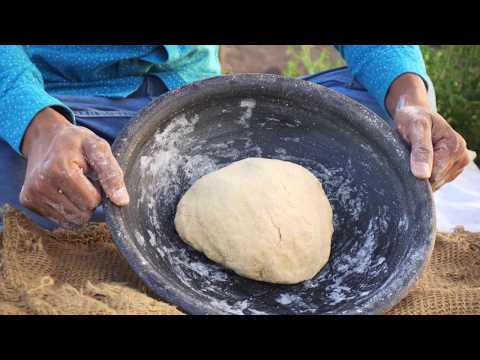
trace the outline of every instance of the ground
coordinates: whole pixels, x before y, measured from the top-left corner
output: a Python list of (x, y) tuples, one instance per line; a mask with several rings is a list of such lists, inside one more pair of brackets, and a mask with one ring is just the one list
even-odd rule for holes
[[(280, 74), (287, 63), (289, 58), (287, 51), (289, 45), (222, 45), (221, 49), (222, 69), (224, 73), (246, 73), (250, 72)], [(312, 53), (315, 54), (327, 45), (315, 45)]]

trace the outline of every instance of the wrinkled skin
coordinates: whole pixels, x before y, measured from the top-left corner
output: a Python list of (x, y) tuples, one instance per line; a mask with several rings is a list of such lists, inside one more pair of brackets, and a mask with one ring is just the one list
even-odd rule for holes
[(434, 191), (438, 189), (443, 185), (455, 179), (469, 163), (469, 157), (467, 151), (465, 140), (455, 131), (450, 126), (444, 118), (437, 113), (421, 108), (408, 106), (398, 110), (396, 116), (397, 128), (404, 139), (412, 145), (411, 156), (411, 168), (414, 175), (420, 178), (429, 178)]
[(397, 130), (406, 142), (411, 145), (410, 167), (413, 174), (420, 179), (429, 179), (434, 191), (438, 190), (441, 186), (455, 179), (464, 169), (470, 161), (465, 140), (448, 123), (442, 116), (433, 110), (428, 100), (426, 88), (422, 79), (416, 75), (406, 74), (399, 77), (392, 85), (386, 100), (386, 105), (395, 122)]
[[(27, 131), (23, 143), (22, 150), (27, 159), (27, 167), (25, 179), (20, 195), (20, 201), (22, 205), (38, 213), (64, 227), (80, 226), (88, 221), (96, 207), (100, 204), (102, 198), (101, 189), (117, 206), (123, 206), (129, 203), (129, 198), (125, 185), (122, 172), (110, 149), (110, 145), (87, 128), (73, 125), (59, 113), (52, 109), (48, 108), (39, 113), (32, 122)], [(99, 184), (94, 184), (86, 175), (98, 179)]]

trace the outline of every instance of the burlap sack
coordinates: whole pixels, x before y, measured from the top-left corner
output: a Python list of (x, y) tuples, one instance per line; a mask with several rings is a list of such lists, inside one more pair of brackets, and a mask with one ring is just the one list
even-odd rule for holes
[[(125, 262), (114, 245), (106, 225), (91, 223), (80, 231), (60, 230), (50, 232), (40, 228), (26, 219), (21, 213), (10, 207), (6, 207), (4, 217), (4, 233), (0, 237), (0, 314), (181, 314), (176, 308), (148, 296), (147, 290)], [(439, 234), (429, 267), (415, 289), (388, 314), (480, 314), (480, 233), (469, 233), (459, 229), (451, 234)]]
[(422, 278), (417, 285), (389, 314), (406, 314), (410, 315), (419, 314), (480, 314), (480, 233), (471, 233), (459, 228), (450, 234), (438, 233), (433, 253), (428, 267)]
[(40, 228), (15, 209), (7, 206), (4, 210), (4, 227), (3, 238), (0, 242), (0, 314), (150, 314), (167, 315), (182, 314), (176, 308), (147, 296), (145, 288), (119, 253), (113, 243), (109, 232), (105, 224), (91, 223), (83, 229), (78, 231), (58, 229), (52, 232)]

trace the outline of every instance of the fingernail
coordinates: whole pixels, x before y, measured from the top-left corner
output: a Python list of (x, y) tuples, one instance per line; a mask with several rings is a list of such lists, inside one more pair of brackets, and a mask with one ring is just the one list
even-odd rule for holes
[(425, 163), (414, 163), (412, 167), (412, 171), (415, 176), (419, 178), (426, 179), (430, 177), (431, 175), (431, 169), (429, 165)]
[(113, 192), (112, 196), (110, 198), (116, 205), (121, 206), (127, 205), (129, 202), (129, 196), (127, 191), (125, 187), (123, 187)]

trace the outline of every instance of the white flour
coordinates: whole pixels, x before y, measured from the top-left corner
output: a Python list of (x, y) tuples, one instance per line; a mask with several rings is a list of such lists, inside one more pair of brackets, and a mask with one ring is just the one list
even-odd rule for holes
[(145, 240), (143, 236), (136, 230), (134, 231), (135, 237), (140, 246), (145, 246)]
[(279, 303), (283, 305), (288, 305), (292, 303), (297, 301), (297, 302), (302, 300), (299, 296), (290, 294), (280, 294), (280, 296), (275, 300)]
[[(246, 313), (244, 312), (249, 306), (249, 302), (246, 300), (238, 302), (236, 302), (230, 305), (226, 300), (216, 300), (216, 299), (211, 301), (211, 304), (217, 308), (221, 309), (224, 311), (234, 314), (240, 315), (244, 315)], [(254, 310), (255, 312), (260, 313), (262, 312), (259, 312)]]
[(249, 128), (250, 126), (249, 122), (248, 121), (252, 116), (253, 109), (254, 109), (256, 105), (256, 101), (253, 99), (244, 99), (246, 100), (241, 100), (240, 105), (240, 107), (245, 108), (246, 108), (244, 114), (235, 122), (241, 125), (245, 128)]

